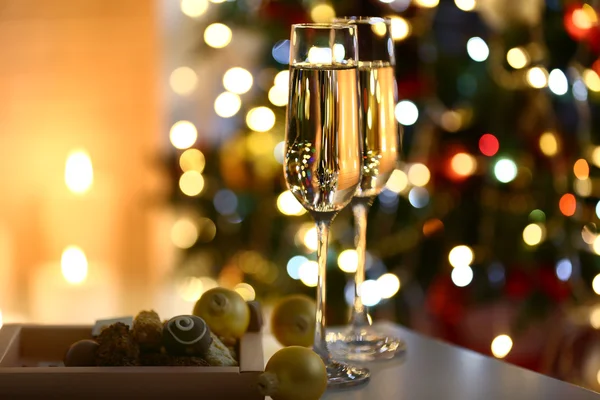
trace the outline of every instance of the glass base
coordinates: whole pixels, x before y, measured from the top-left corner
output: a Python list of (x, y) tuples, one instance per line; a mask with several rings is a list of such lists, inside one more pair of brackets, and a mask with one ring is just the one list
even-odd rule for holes
[(364, 362), (382, 360), (388, 360), (405, 354), (406, 350), (406, 344), (402, 339), (389, 336), (371, 327), (366, 327), (356, 331), (345, 332), (328, 335), (327, 339), (328, 343), (328, 348), (335, 357), (348, 360)]
[(370, 376), (370, 371), (366, 368), (357, 367), (331, 360), (326, 366), (328, 377), (328, 389), (339, 389), (362, 385), (368, 383)]

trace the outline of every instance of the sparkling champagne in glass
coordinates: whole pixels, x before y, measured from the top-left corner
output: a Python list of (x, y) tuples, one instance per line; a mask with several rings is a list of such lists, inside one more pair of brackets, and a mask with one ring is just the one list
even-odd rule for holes
[(284, 174), (289, 189), (306, 209), (310, 212), (316, 223), (318, 236), (317, 260), (318, 266), (316, 326), (313, 349), (323, 360), (327, 368), (329, 387), (345, 387), (366, 383), (370, 375), (369, 370), (341, 363), (332, 359), (327, 345), (325, 331), (326, 283), (326, 264), (329, 228), (334, 218), (340, 210), (350, 203), (359, 185), (362, 171), (362, 157), (359, 124), (359, 108), (356, 27), (336, 24), (299, 24), (292, 26), (290, 61), (290, 85), (287, 117), (284, 168)]
[(395, 74), (395, 58), (393, 42), (391, 35), (391, 20), (375, 17), (343, 17), (333, 22), (354, 25), (358, 31), (359, 55), (358, 67), (360, 96), (361, 132), (363, 164), (363, 171), (360, 183), (352, 203), (356, 231), (355, 240), (358, 263), (355, 275), (355, 294), (350, 325), (347, 330), (329, 336), (330, 346), (335, 355), (351, 360), (370, 361), (380, 359), (388, 359), (405, 352), (405, 343), (400, 339), (389, 335), (381, 329), (371, 325), (366, 308), (362, 303), (360, 292), (365, 276), (367, 213), (374, 199), (382, 190), (397, 165), (400, 144), (398, 127), (394, 113), (394, 108), (397, 101)]

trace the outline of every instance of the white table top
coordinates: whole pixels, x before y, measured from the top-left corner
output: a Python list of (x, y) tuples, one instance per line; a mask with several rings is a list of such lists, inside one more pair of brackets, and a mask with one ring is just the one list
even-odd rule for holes
[[(371, 369), (371, 381), (364, 387), (336, 391), (327, 391), (322, 400), (522, 400), (575, 400), (600, 399), (600, 394), (464, 349), (449, 345), (426, 337), (396, 325), (386, 324), (386, 328), (394, 332), (406, 341), (407, 353), (403, 359), (364, 364)], [(265, 338), (265, 362), (278, 348), (273, 338), (269, 334)]]

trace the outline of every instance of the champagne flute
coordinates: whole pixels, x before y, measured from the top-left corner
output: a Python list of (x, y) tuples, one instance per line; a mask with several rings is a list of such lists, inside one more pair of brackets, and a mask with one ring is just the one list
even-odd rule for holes
[(317, 260), (318, 266), (316, 325), (313, 349), (323, 360), (327, 368), (329, 387), (337, 388), (357, 385), (368, 382), (370, 372), (365, 368), (359, 368), (332, 360), (326, 340), (325, 326), (326, 288), (326, 263), (329, 231), (331, 223), (340, 210), (350, 203), (360, 182), (362, 169), (361, 144), (359, 129), (359, 99), (357, 81), (357, 50), (356, 27), (336, 24), (292, 24), (290, 62), (290, 86), (286, 128), (284, 174), (289, 189), (305, 208), (309, 211), (316, 223), (318, 238)]
[(405, 344), (401, 339), (389, 336), (378, 328), (371, 326), (366, 308), (362, 303), (360, 292), (365, 276), (367, 214), (374, 199), (382, 190), (397, 164), (400, 143), (398, 125), (395, 119), (394, 108), (397, 101), (397, 92), (394, 72), (395, 60), (393, 41), (391, 35), (391, 20), (377, 17), (342, 17), (333, 22), (353, 25), (358, 29), (359, 59), (358, 63), (359, 79), (362, 148), (363, 154), (363, 171), (360, 183), (352, 203), (355, 226), (355, 241), (358, 263), (355, 275), (355, 293), (350, 326), (346, 331), (332, 334), (328, 338), (332, 352), (336, 355), (350, 360), (371, 361), (379, 359), (388, 359), (405, 352)]

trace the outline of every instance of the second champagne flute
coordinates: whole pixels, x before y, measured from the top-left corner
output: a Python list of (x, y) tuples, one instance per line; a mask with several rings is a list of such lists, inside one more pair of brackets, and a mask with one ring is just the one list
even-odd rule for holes
[(352, 205), (356, 230), (355, 240), (358, 263), (355, 275), (355, 296), (350, 325), (347, 330), (329, 336), (331, 348), (335, 355), (351, 360), (370, 361), (378, 359), (388, 359), (401, 354), (405, 351), (404, 341), (371, 325), (360, 295), (361, 286), (365, 279), (366, 243), (367, 213), (374, 199), (382, 190), (397, 164), (400, 143), (398, 126), (394, 114), (394, 108), (397, 101), (395, 74), (395, 56), (393, 42), (391, 35), (391, 20), (377, 17), (341, 17), (333, 22), (355, 25), (358, 31), (359, 57), (358, 67), (359, 77), (362, 149), (363, 153), (363, 171), (362, 178)]
[(289, 97), (287, 113), (284, 168), (284, 174), (289, 189), (315, 220), (318, 234), (318, 247), (317, 252), (318, 268), (316, 324), (313, 349), (324, 360), (328, 375), (328, 386), (334, 388), (358, 385), (368, 381), (370, 373), (367, 369), (355, 367), (333, 360), (328, 349), (325, 330), (326, 300), (326, 265), (329, 229), (334, 218), (352, 199), (360, 182), (362, 167), (361, 144), (359, 130), (359, 101), (357, 81), (357, 48), (356, 27), (334, 24), (298, 24), (292, 26), (291, 36)]

